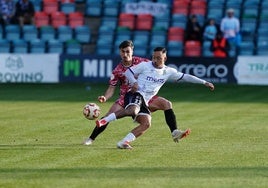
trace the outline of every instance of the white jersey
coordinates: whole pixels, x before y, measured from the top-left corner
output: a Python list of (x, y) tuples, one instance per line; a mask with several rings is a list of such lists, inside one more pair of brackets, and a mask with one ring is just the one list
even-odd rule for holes
[(138, 76), (137, 79), (138, 85), (139, 87), (137, 92), (138, 92), (143, 96), (146, 103), (147, 104), (150, 99), (157, 94), (160, 89), (164, 83), (168, 80), (172, 79), (175, 80), (181, 80), (184, 74), (171, 67), (165, 66), (162, 68), (156, 68), (154, 67), (152, 62), (143, 62), (136, 66), (129, 68), (132, 73), (136, 76)]
[(178, 81), (183, 80), (187, 82), (202, 84), (205, 84), (206, 81), (191, 75), (182, 73), (183, 72), (178, 72), (176, 69), (169, 67), (165, 65), (161, 68), (156, 68), (153, 64), (153, 62), (143, 62), (139, 64), (131, 67), (127, 70), (125, 74), (131, 85), (135, 82), (139, 83), (138, 84), (138, 88), (137, 92), (139, 92), (143, 97), (147, 105), (148, 105), (148, 101), (154, 96), (155, 96), (166, 81), (169, 80)]

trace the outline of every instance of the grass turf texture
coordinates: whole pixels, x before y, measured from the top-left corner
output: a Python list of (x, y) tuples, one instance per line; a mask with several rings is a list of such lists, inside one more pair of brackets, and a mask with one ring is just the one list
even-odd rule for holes
[[(132, 143), (134, 150), (122, 150), (116, 149), (116, 143), (121, 139), (135, 126), (129, 117), (111, 123), (107, 129), (97, 139), (92, 146), (84, 146), (80, 144), (89, 135), (94, 127), (94, 121), (88, 121), (82, 115), (82, 108), (86, 102), (95, 102), (98, 95), (104, 94), (107, 84), (96, 84), (90, 85), (91, 89), (84, 84), (62, 84), (58, 85), (50, 84), (39, 85), (31, 84), (1, 84), (0, 89), (0, 128), (1, 132), (0, 147), (0, 187), (119, 187), (228, 187), (268, 187), (268, 144), (267, 140), (268, 126), (268, 86), (260, 86), (216, 85), (216, 90), (211, 92), (203, 86), (183, 84), (179, 85), (167, 84), (161, 90), (160, 95), (172, 101), (181, 129), (191, 128), (192, 132), (188, 137), (177, 144), (173, 142), (168, 128), (165, 124), (163, 112), (159, 111), (153, 114), (152, 126), (144, 135)], [(114, 99), (100, 105), (103, 116), (111, 105)]]

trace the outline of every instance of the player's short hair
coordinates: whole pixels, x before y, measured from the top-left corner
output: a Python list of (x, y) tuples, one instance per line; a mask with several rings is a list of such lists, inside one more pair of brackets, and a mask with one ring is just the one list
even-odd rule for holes
[(166, 48), (162, 47), (156, 47), (155, 49), (154, 47), (154, 52), (159, 51), (163, 52), (161, 53), (166, 53), (167, 52)]
[(128, 47), (134, 48), (133, 42), (130, 40), (124, 40), (126, 41), (121, 42), (119, 46), (119, 50), (120, 49)]

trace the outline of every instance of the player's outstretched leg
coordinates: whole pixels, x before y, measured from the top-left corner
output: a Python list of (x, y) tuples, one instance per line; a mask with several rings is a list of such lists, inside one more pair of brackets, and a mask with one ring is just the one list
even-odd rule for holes
[(175, 142), (179, 142), (179, 140), (184, 138), (190, 134), (191, 132), (191, 130), (189, 129), (184, 130), (186, 131), (182, 131), (177, 129), (172, 132), (172, 137), (174, 141)]

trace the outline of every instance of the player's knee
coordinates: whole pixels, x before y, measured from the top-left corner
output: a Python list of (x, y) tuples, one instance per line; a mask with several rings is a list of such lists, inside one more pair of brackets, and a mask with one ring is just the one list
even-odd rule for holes
[(139, 110), (139, 108), (137, 108), (137, 107), (133, 105), (134, 106), (129, 106), (126, 110), (126, 114), (129, 116), (136, 116), (138, 114)]
[(168, 100), (167, 99), (163, 105), (163, 110), (167, 110), (172, 109), (172, 102)]

